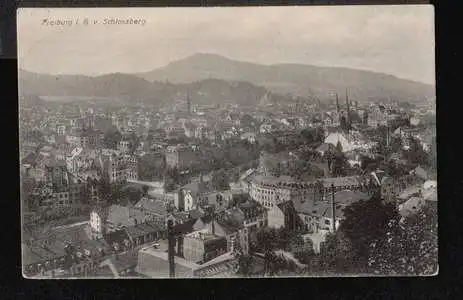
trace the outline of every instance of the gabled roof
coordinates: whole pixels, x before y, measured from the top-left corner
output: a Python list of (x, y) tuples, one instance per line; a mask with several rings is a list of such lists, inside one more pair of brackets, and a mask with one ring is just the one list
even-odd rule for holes
[(230, 218), (218, 218), (216, 221), (217, 224), (223, 228), (226, 234), (231, 234), (236, 232), (243, 228), (243, 225), (240, 223)]

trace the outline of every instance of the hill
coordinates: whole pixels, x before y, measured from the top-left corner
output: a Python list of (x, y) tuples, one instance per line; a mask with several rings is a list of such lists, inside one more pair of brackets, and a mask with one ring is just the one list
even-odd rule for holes
[(21, 94), (26, 95), (53, 96), (107, 97), (112, 97), (124, 99), (136, 99), (143, 98), (152, 93), (156, 85), (141, 78), (125, 74), (118, 73), (110, 74), (94, 77), (79, 75), (53, 75), (32, 73), (24, 70), (20, 70), (19, 75), (19, 90)]
[(163, 67), (144, 73), (134, 74), (151, 82), (158, 81), (163, 82), (167, 81), (175, 84), (193, 82), (210, 78), (235, 81), (245, 81), (258, 86), (262, 86), (274, 93), (317, 97), (322, 100), (334, 99), (332, 93), (337, 92), (343, 95), (348, 88), (350, 98), (363, 102), (371, 100), (383, 100), (390, 99), (400, 101), (414, 101), (421, 100), (427, 97), (434, 97), (435, 93), (434, 86), (403, 79), (390, 75), (368, 71), (334, 67), (325, 67), (297, 64), (260, 65), (253, 63), (232, 60), (215, 54), (204, 54), (200, 53), (171, 63)]
[[(104, 98), (123, 103), (143, 102), (148, 104), (167, 103), (176, 100), (185, 99), (188, 93), (193, 102), (207, 104), (235, 103), (256, 105), (264, 95), (268, 93), (266, 89), (246, 82), (236, 81), (226, 81), (218, 79), (206, 79), (184, 84), (176, 84), (156, 82), (150, 82), (136, 76), (118, 73), (94, 77), (78, 75), (56, 75), (40, 74), (19, 70), (19, 87), (20, 95), (29, 97), (38, 96), (49, 101), (59, 102), (80, 101), (85, 101), (89, 98)], [(280, 98), (275, 94), (275, 99)]]

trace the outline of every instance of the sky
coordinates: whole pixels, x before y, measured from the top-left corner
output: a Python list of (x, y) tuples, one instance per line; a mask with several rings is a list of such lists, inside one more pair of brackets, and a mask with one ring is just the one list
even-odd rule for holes
[[(132, 8), (26, 8), (18, 10), (18, 63), (20, 68), (39, 73), (98, 75), (117, 72), (126, 73), (145, 72), (197, 53), (214, 53), (233, 59), (263, 64), (294, 63), (355, 68), (391, 74), (401, 78), (435, 84), (434, 9), (431, 5), (389, 6), (311, 6), (288, 7)], [(145, 24), (103, 24), (104, 20), (112, 18), (124, 19), (143, 19)], [(74, 24), (65, 26), (44, 24), (44, 20), (72, 20)], [(86, 17), (90, 22), (89, 26), (81, 25)], [(99, 24), (93, 24), (93, 20), (97, 20)], [(74, 23), (79, 18), (79, 24)]]

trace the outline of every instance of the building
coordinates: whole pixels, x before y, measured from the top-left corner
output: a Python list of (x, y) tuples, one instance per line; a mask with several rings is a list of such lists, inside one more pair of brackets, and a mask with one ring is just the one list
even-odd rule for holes
[(217, 215), (206, 215), (197, 219), (193, 226), (193, 231), (198, 231), (207, 232), (216, 236), (221, 236), (226, 238), (227, 244), (227, 251), (233, 251), (238, 248), (245, 249), (249, 249), (249, 234), (248, 229), (244, 227), (243, 223), (233, 218), (230, 213), (225, 211), (220, 213)]
[(22, 251), (23, 259), (23, 274), (30, 278), (36, 275), (56, 277), (60, 273), (66, 273), (71, 275), (90, 276), (92, 275), (100, 259), (102, 259), (108, 246), (104, 240), (93, 240), (88, 224), (67, 226), (54, 229), (34, 237), (26, 231), (23, 237)]
[[(344, 216), (343, 213), (344, 208), (355, 202), (369, 199), (369, 195), (362, 192), (345, 190), (335, 192), (334, 196), (335, 204), (335, 215), (333, 219), (333, 211), (332, 199), (328, 199), (320, 201), (307, 200), (303, 198), (291, 201), (292, 207), (290, 206), (286, 212), (287, 222), (292, 224), (287, 225), (290, 229), (295, 230), (299, 229), (309, 233), (328, 232), (333, 230), (333, 220), (335, 218), (336, 229), (338, 228), (340, 223)], [(298, 216), (291, 215), (291, 213), (294, 213)]]
[(99, 166), (103, 168), (102, 172), (108, 174), (109, 182), (120, 182), (126, 180), (138, 180), (138, 160), (136, 156), (130, 155), (123, 155), (116, 153), (111, 153), (107, 155), (102, 155), (102, 162), (103, 166)]
[(244, 254), (249, 254), (249, 246), (250, 242), (255, 242), (257, 239), (257, 231), (261, 228), (268, 226), (268, 221), (267, 210), (257, 202), (253, 201), (249, 201), (247, 202), (238, 204), (238, 205), (228, 210), (231, 218), (238, 222), (242, 224), (244, 228), (248, 235), (240, 244), (241, 250)]
[(342, 133), (338, 132), (333, 132), (328, 134), (325, 138), (324, 143), (327, 144), (331, 144), (335, 146), (335, 148), (339, 142), (340, 144), (343, 152), (348, 152), (354, 149), (355, 148), (352, 144), (349, 137)]
[(69, 133), (66, 137), (66, 141), (70, 144), (77, 147), (87, 148), (88, 147), (95, 147), (99, 145), (100, 143), (100, 133), (91, 129), (78, 129), (74, 131)]
[(363, 178), (359, 176), (348, 176), (344, 177), (339, 177), (325, 178), (322, 180), (323, 186), (323, 199), (326, 200), (328, 199), (332, 192), (332, 188), (334, 186), (335, 192), (348, 191), (361, 191), (364, 189), (365, 185)]
[(176, 168), (179, 170), (184, 170), (193, 167), (196, 163), (198, 159), (200, 153), (196, 150), (191, 147), (187, 146), (169, 146), (166, 151), (165, 154), (166, 165), (170, 168)]
[(174, 206), (181, 211), (188, 211), (193, 210), (197, 208), (206, 206), (213, 205), (217, 208), (221, 208), (228, 207), (228, 205), (232, 199), (232, 193), (228, 190), (218, 191), (213, 188), (210, 182), (193, 182), (186, 185), (180, 188), (178, 201)]
[(54, 191), (61, 191), (67, 189), (68, 185), (69, 185), (69, 181), (66, 162), (65, 161), (61, 161), (49, 160), (45, 165), (45, 173), (46, 181), (52, 184)]
[(185, 259), (194, 262), (198, 264), (204, 263), (221, 255), (225, 253), (227, 248), (227, 241), (225, 237), (221, 236), (215, 236), (214, 234), (210, 234), (207, 232), (198, 231), (190, 233), (184, 236), (183, 243), (183, 254)]
[(140, 207), (127, 207), (116, 205), (112, 205), (106, 208), (97, 208), (93, 210), (90, 215), (90, 227), (92, 238), (98, 240), (103, 239), (113, 246), (117, 252), (121, 246), (131, 248), (155, 241), (165, 236), (165, 218), (155, 213), (145, 210)]
[(263, 151), (260, 155), (259, 160), (259, 164), (258, 171), (265, 176), (279, 176), (284, 170), (293, 169), (297, 165), (299, 161), (298, 157), (294, 154), (290, 152), (289, 153), (283, 152), (275, 154)]
[(283, 227), (285, 224), (285, 219), (284, 214), (279, 205), (282, 203), (296, 199), (302, 198), (307, 199), (312, 199), (316, 198), (322, 200), (324, 189), (320, 181), (310, 182), (298, 182), (289, 177), (275, 177), (256, 175), (250, 180), (250, 195), (252, 199), (260, 203), (268, 209), (268, 226), (273, 227)]

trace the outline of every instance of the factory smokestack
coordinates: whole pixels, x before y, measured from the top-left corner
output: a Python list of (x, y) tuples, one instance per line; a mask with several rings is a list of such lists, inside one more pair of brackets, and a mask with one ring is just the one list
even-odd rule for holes
[(174, 239), (173, 226), (173, 222), (172, 220), (168, 220), (168, 256), (169, 270), (169, 274), (170, 278), (174, 278), (175, 276), (175, 270), (174, 251)]
[(335, 211), (336, 207), (335, 200), (335, 189), (334, 184), (331, 185), (332, 193), (332, 204), (331, 202), (332, 210), (332, 232), (335, 232), (336, 230), (336, 220)]

